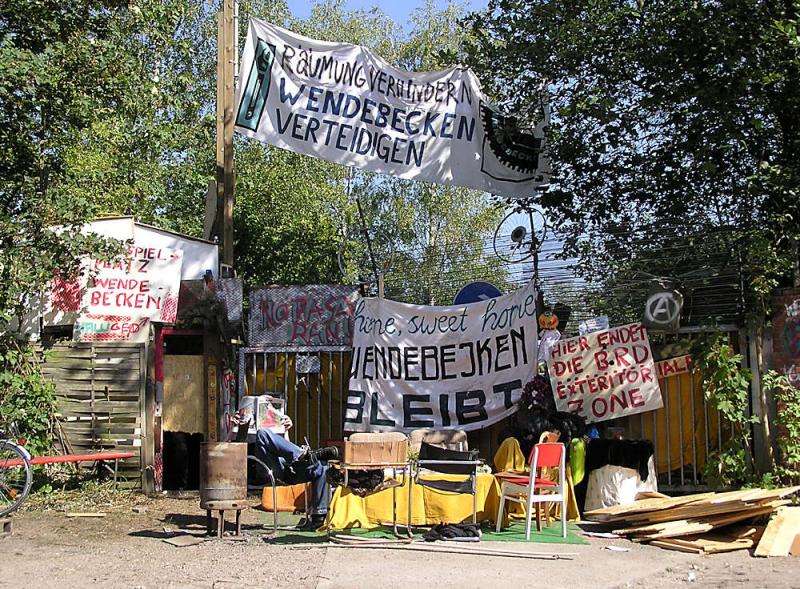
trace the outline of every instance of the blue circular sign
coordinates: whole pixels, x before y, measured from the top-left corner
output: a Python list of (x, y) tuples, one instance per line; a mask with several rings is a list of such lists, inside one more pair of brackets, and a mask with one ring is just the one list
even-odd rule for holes
[(454, 301), (456, 305), (482, 302), (489, 299), (501, 296), (502, 292), (495, 286), (487, 282), (477, 281), (468, 284), (461, 288), (457, 294)]

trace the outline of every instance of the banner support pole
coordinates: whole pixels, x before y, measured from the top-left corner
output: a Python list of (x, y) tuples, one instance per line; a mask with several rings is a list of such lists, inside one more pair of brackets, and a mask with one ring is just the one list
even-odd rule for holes
[(216, 108), (217, 124), (216, 154), (218, 209), (217, 235), (221, 244), (221, 261), (220, 276), (225, 277), (232, 275), (234, 262), (233, 241), (234, 236), (233, 223), (233, 210), (235, 183), (234, 152), (233, 145), (234, 123), (235, 82), (237, 57), (235, 48), (237, 35), (236, 27), (238, 8), (236, 0), (222, 0), (222, 11), (217, 13), (218, 28), (217, 45), (217, 103)]

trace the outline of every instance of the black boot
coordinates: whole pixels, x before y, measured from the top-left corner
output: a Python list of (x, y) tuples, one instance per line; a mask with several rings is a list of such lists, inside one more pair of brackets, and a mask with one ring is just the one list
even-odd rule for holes
[(298, 462), (305, 461), (309, 461), (313, 463), (326, 462), (333, 460), (339, 460), (340, 457), (339, 448), (335, 446), (329, 446), (316, 449), (306, 449), (297, 459)]
[(327, 446), (329, 447), (324, 447), (314, 450), (310, 450), (308, 453), (312, 461), (317, 462), (335, 461), (340, 459), (339, 447), (335, 446)]
[(309, 517), (307, 517), (298, 524), (295, 529), (299, 531), (316, 531), (324, 525), (326, 521), (326, 514), (313, 514)]

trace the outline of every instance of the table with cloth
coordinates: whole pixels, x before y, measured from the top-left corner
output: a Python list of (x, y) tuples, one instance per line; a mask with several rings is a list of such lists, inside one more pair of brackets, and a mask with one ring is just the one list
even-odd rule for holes
[[(340, 486), (335, 489), (329, 509), (332, 529), (369, 528), (392, 521), (392, 490), (388, 489), (362, 497), (358, 496), (349, 489)], [(442, 491), (419, 485), (414, 483), (413, 488), (411, 525), (433, 525), (443, 522), (461, 522), (471, 519), (473, 500), (471, 493), (462, 494)], [(477, 520), (495, 520), (499, 506), (500, 488), (493, 474), (479, 473), (477, 477)], [(408, 513), (409, 477), (406, 477), (405, 484), (397, 489), (397, 524), (407, 525)], [(461, 481), (466, 478), (462, 475), (450, 475), (435, 473), (429, 476), (423, 475), (421, 479)]]

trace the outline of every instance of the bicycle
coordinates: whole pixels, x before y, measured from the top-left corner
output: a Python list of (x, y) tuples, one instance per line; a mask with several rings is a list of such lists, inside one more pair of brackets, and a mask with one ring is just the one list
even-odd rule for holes
[(0, 429), (0, 517), (7, 515), (19, 508), (28, 496), (32, 485), (32, 468), (30, 462), (31, 456), (24, 447), (24, 440), (19, 438), (13, 425), (11, 423), (6, 431)]

